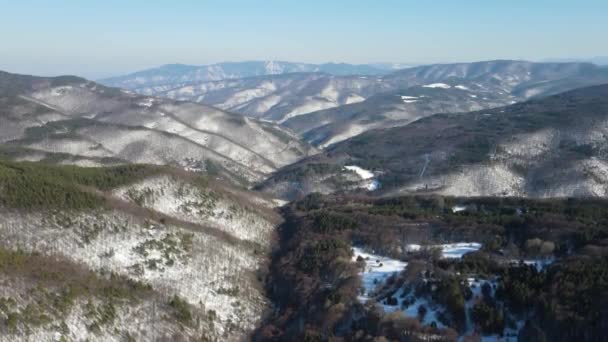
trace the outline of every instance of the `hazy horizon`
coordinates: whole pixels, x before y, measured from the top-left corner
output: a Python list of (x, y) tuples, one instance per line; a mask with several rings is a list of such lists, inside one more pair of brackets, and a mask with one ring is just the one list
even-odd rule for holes
[(67, 0), (48, 2), (33, 0), (4, 3), (5, 18), (0, 23), (0, 35), (4, 46), (0, 69), (13, 72), (43, 75), (74, 74), (95, 79), (108, 77), (173, 63), (203, 65), (229, 61), (274, 60), (309, 63), (324, 63), (328, 62), (362, 64), (383, 62), (413, 64), (447, 63), (505, 59), (540, 61), (548, 59), (588, 59), (598, 56), (608, 56), (608, 45), (599, 44), (608, 28), (604, 15), (608, 10), (608, 4), (599, 0), (569, 1), (513, 1), (504, 3), (473, 0), (424, 2), (387, 0), (373, 6), (363, 1), (336, 1), (329, 3), (320, 1), (294, 2), (271, 0), (258, 3), (242, 0), (215, 2), (184, 1), (176, 2), (162, 1), (152, 2), (139, 0), (126, 2), (115, 1), (75, 3)]

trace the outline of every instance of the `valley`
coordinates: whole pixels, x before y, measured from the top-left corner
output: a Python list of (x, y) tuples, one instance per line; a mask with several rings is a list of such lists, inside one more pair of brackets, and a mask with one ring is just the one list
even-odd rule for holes
[(606, 159), (607, 69), (588, 63), (536, 63), (518, 60), (416, 66), (395, 70), (367, 65), (249, 62), (204, 66), (170, 65), (96, 83), (76, 76), (40, 77), (0, 72), (0, 340), (82, 341), (278, 341), (487, 340), (491, 341), (592, 340), (608, 327), (604, 308), (608, 299), (605, 202), (608, 180)]
[(395, 197), (384, 199), (346, 195), (322, 196), (312, 194), (283, 208), (286, 221), (279, 230), (283, 247), (274, 254), (268, 290), (280, 309), (257, 331), (261, 340), (322, 340), (337, 338), (348, 340), (399, 339), (405, 336), (414, 341), (441, 340), (483, 340), (522, 341), (588, 339), (606, 329), (606, 316), (602, 313), (606, 298), (606, 261), (605, 200), (536, 200), (512, 198), (462, 198), (433, 196)]

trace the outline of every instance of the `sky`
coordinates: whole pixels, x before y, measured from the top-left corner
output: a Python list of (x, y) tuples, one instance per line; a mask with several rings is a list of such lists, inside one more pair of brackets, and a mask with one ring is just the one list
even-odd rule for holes
[(40, 75), (75, 74), (93, 79), (121, 74), (169, 63), (179, 63), (200, 65), (226, 61), (261, 60), (282, 60), (313, 63), (332, 62), (360, 63), (381, 62), (413, 63), (417, 64), (505, 59), (583, 58), (608, 55), (606, 36), (608, 32), (608, 1), (601, 0), (296, 0), (54, 0), (0, 0), (0, 70)]

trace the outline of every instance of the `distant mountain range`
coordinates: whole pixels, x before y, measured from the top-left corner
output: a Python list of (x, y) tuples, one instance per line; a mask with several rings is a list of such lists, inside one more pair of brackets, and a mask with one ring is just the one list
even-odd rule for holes
[(259, 181), (280, 167), (294, 162), (314, 151), (310, 147), (282, 128), (274, 124), (260, 121), (199, 104), (178, 102), (128, 93), (116, 88), (110, 88), (76, 77), (43, 78), (0, 72), (0, 142), (5, 153), (18, 160), (49, 160), (84, 165), (104, 165), (128, 162), (179, 166), (213, 172), (242, 184)]
[(243, 78), (256, 76), (303, 72), (317, 72), (335, 75), (378, 75), (388, 73), (400, 65), (394, 64), (364, 64), (358, 65), (343, 63), (330, 63), (320, 64), (298, 63), (279, 61), (248, 61), (246, 62), (227, 62), (201, 66), (178, 64), (170, 64), (121, 76), (103, 79), (99, 80), (99, 83), (109, 86), (133, 90), (146, 95), (153, 95), (161, 89), (173, 89), (183, 85), (204, 82)]
[(597, 57), (583, 58), (551, 58), (543, 60), (543, 62), (581, 62), (594, 63), (594, 64), (603, 66), (608, 65), (608, 56), (595, 56)]
[[(521, 130), (516, 123), (482, 120), (491, 126), (478, 127), (473, 118), (497, 117), (512, 120), (522, 115), (533, 120), (547, 108), (554, 108), (564, 115), (601, 115), (596, 106), (598, 99), (592, 96), (574, 106), (568, 99), (556, 105), (550, 96), (577, 88), (608, 83), (608, 69), (589, 63), (541, 63), (500, 60), (472, 63), (440, 64), (408, 68), (382, 75), (334, 75), (318, 72), (302, 72), (256, 76), (200, 83), (156, 94), (169, 98), (152, 97), (105, 86), (76, 77), (42, 78), (4, 73), (0, 75), (2, 106), (0, 136), (3, 152), (18, 160), (52, 160), (83, 165), (102, 165), (128, 162), (178, 165), (185, 168), (210, 171), (240, 184), (249, 185), (265, 181), (260, 188), (285, 198), (312, 191), (329, 192), (359, 188), (376, 189), (379, 185), (361, 177), (369, 169), (381, 185), (382, 193), (429, 191), (458, 195), (485, 195), (508, 194), (527, 196), (574, 195), (604, 195), (602, 188), (592, 184), (583, 176), (580, 184), (567, 188), (553, 182), (545, 188), (527, 174), (516, 180), (510, 172), (520, 172), (523, 166), (507, 163), (506, 170), (471, 180), (458, 179), (454, 172), (476, 167), (475, 172), (488, 174), (484, 164), (462, 164), (459, 156), (453, 161), (451, 154), (467, 153), (472, 148), (479, 157), (479, 146), (498, 146), (495, 155), (505, 141), (538, 132)], [(457, 151), (459, 144), (450, 134), (428, 139), (439, 128), (456, 124), (474, 141)], [(248, 66), (237, 64), (248, 72), (287, 72), (289, 68), (303, 68), (293, 63), (274, 65), (253, 62)], [(502, 115), (518, 108), (518, 102), (530, 100), (534, 110), (512, 116)], [(558, 132), (580, 129), (587, 132), (591, 129), (578, 127), (585, 122), (572, 121), (572, 125), (557, 128)], [(420, 142), (442, 145), (436, 149), (410, 150)], [(589, 175), (588, 166), (597, 161), (589, 159), (575, 169)], [(553, 124), (548, 117), (537, 125), (540, 131)], [(536, 157), (526, 170), (535, 170), (542, 160)], [(559, 145), (551, 153), (567, 159)], [(449, 119), (429, 128), (424, 123), (431, 121)], [(320, 154), (308, 143), (327, 150)], [(468, 188), (455, 187), (467, 181), (472, 185)], [(593, 87), (567, 94), (583, 94)], [(363, 171), (353, 167), (345, 171), (344, 166), (361, 166)], [(437, 163), (447, 167), (437, 173)], [(178, 69), (190, 69), (186, 66), (172, 66)], [(483, 136), (477, 145), (477, 132)], [(484, 141), (489, 133), (494, 140)], [(508, 131), (513, 125), (519, 130)]]
[(373, 95), (364, 101), (293, 117), (283, 123), (311, 143), (324, 147), (372, 129), (400, 126), (432, 114), (465, 112), (507, 105), (533, 98), (546, 96), (585, 86), (608, 83), (608, 70), (588, 63), (535, 63), (520, 61), (491, 61), (474, 63), (444, 64), (415, 67), (399, 71), (382, 77), (382, 84), (394, 90)]
[[(399, 126), (438, 112), (465, 112), (507, 105), (536, 97), (545, 96), (585, 86), (608, 83), (608, 69), (589, 63), (537, 63), (522, 61), (499, 60), (471, 63), (441, 64), (412, 67), (387, 73), (379, 72), (375, 75), (340, 75), (321, 72), (303, 72), (307, 70), (327, 70), (318, 66), (287, 64), (270, 68), (259, 62), (234, 64), (230, 66), (247, 72), (217, 75), (224, 80), (187, 82), (181, 78), (163, 85), (149, 86), (143, 77), (144, 86), (134, 90), (142, 93), (177, 100), (204, 103), (229, 111), (280, 123), (292, 129), (308, 142), (324, 147), (372, 129)], [(286, 73), (237, 78), (238, 75), (272, 73), (272, 70)], [(347, 71), (363, 73), (371, 70), (350, 65)], [(137, 83), (138, 77), (126, 79), (131, 83)]]
[(576, 90), (509, 106), (460, 114), (436, 114), (401, 127), (372, 130), (331, 146), (324, 152), (282, 169), (260, 187), (266, 191), (289, 198), (303, 193), (351, 190), (361, 186), (362, 179), (343, 166), (354, 165), (371, 172), (383, 194), (435, 193), (458, 196), (528, 196), (532, 197), (597, 196), (608, 196), (608, 85), (600, 85)]

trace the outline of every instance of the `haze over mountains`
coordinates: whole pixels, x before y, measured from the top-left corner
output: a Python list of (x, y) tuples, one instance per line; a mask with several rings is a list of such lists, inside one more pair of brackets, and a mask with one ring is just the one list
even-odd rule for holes
[(342, 63), (330, 63), (320, 64), (298, 63), (279, 61), (251, 61), (247, 62), (227, 62), (201, 66), (178, 64), (169, 64), (158, 67), (141, 71), (126, 75), (103, 79), (98, 82), (106, 85), (133, 90), (146, 95), (153, 95), (159, 91), (173, 89), (183, 85), (212, 81), (242, 78), (266, 75), (276, 75), (288, 73), (307, 72), (318, 72), (336, 75), (374, 75), (387, 73), (393, 69), (393, 64), (367, 64), (357, 65)]

